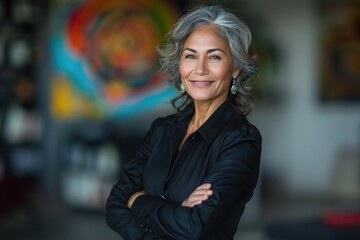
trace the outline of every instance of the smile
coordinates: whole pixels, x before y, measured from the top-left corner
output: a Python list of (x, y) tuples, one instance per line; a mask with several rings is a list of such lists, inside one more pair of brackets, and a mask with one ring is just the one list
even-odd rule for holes
[(203, 81), (191, 80), (189, 81), (193, 84), (192, 85), (199, 87), (205, 87), (209, 86), (214, 82), (212, 81)]

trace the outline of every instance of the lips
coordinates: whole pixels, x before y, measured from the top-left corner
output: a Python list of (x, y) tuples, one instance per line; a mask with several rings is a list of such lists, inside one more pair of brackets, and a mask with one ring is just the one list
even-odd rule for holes
[(205, 87), (209, 86), (214, 82), (212, 81), (207, 81), (195, 80), (191, 80), (189, 81), (193, 84), (192, 85), (199, 87)]

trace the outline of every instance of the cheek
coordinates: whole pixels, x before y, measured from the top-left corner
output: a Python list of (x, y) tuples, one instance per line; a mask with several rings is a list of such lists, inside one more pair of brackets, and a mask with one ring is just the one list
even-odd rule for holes
[(212, 70), (213, 74), (217, 76), (220, 79), (225, 79), (230, 80), (232, 76), (232, 72), (231, 68), (230, 68), (226, 66), (215, 66), (217, 67), (213, 67)]
[(231, 80), (227, 78), (224, 77), (223, 79), (222, 77), (220, 81), (218, 81), (218, 88), (221, 89), (225, 89), (230, 88)]
[(180, 61), (179, 66), (179, 70), (181, 77), (186, 77), (191, 71), (187, 63), (186, 65), (185, 63)]

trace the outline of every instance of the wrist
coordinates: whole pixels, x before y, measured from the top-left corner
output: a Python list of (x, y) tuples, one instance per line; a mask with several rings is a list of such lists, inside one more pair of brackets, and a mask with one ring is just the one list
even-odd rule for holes
[(147, 194), (144, 192), (146, 191), (140, 191), (135, 193), (129, 198), (128, 203), (127, 205), (130, 210), (132, 206), (135, 201), (139, 196)]

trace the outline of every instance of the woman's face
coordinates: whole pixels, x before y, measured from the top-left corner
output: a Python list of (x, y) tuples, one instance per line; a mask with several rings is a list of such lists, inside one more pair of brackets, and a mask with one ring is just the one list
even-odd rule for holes
[(239, 73), (240, 69), (233, 69), (233, 59), (227, 41), (222, 38), (217, 32), (216, 27), (212, 25), (204, 25), (193, 31), (185, 40), (179, 66), (181, 80), (188, 94), (196, 101), (204, 101), (221, 103), (227, 99), (232, 78), (236, 78)]

